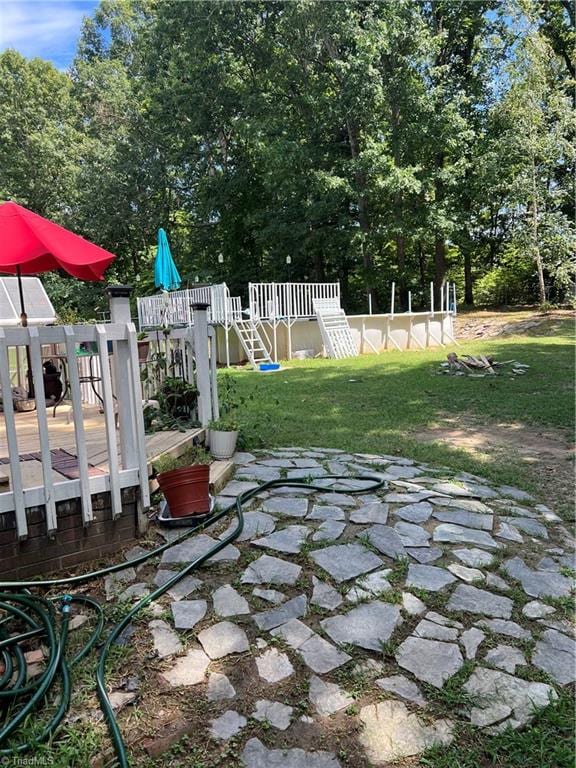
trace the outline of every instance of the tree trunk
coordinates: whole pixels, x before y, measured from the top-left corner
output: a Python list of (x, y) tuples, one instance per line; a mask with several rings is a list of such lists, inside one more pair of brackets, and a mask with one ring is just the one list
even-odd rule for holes
[[(368, 236), (371, 230), (367, 199), (365, 193), (367, 180), (365, 172), (358, 170), (354, 172), (355, 183), (357, 191), (358, 219), (361, 232), (366, 236), (362, 246), (362, 259), (365, 275), (365, 284), (367, 297), (371, 304), (373, 312), (377, 311), (377, 300), (376, 291), (373, 282), (374, 262), (370, 247)], [(347, 120), (347, 130), (352, 160), (357, 160), (359, 156), (359, 139), (357, 126), (351, 120)]]
[(539, 226), (538, 221), (539, 209), (537, 197), (536, 170), (536, 165), (533, 157), (532, 166), (532, 191), (533, 195), (532, 208), (532, 224), (533, 246), (533, 255), (536, 266), (538, 276), (539, 292), (539, 303), (544, 305), (546, 297), (543, 266), (539, 244)]
[(425, 258), (422, 244), (419, 240), (417, 248), (419, 268), (420, 278), (420, 282), (422, 294), (425, 297), (427, 293), (426, 277), (425, 262)]
[[(434, 246), (434, 258), (435, 276), (434, 280), (435, 298), (435, 302), (439, 302), (441, 297), (441, 292), (445, 277), (446, 271), (446, 253), (445, 238), (444, 234), (440, 232), (436, 232)], [(445, 157), (443, 152), (439, 152), (436, 156), (436, 166), (438, 170), (437, 176), (435, 182), (435, 203), (437, 208), (443, 198), (443, 186), (439, 177), (439, 173), (443, 166)]]
[(326, 278), (324, 260), (324, 254), (319, 251), (315, 251), (314, 256), (314, 268), (316, 279), (316, 281), (322, 283), (326, 282)]
[(440, 305), (441, 296), (446, 272), (445, 247), (445, 240), (443, 236), (436, 235), (434, 249), (434, 261), (435, 271), (434, 284), (435, 304)]
[(401, 234), (397, 234), (395, 237), (396, 251), (399, 278), (398, 281), (398, 293), (400, 308), (403, 310), (407, 309), (407, 295), (406, 272), (405, 249), (405, 237)]
[(471, 254), (471, 250), (467, 247), (464, 253), (464, 271), (465, 293), (464, 291), (466, 305), (473, 306), (474, 302), (473, 291)]

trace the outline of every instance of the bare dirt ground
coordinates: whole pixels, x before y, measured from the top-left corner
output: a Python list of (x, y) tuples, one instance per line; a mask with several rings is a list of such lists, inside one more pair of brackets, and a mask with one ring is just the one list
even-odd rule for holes
[[(457, 417), (447, 414), (435, 426), (416, 432), (418, 439), (430, 441), (444, 440), (477, 456), (488, 456), (501, 455), (503, 462), (512, 450), (528, 465), (533, 466), (538, 484), (548, 499), (556, 499), (555, 510), (571, 521), (574, 507), (574, 445), (562, 430), (532, 428), (523, 424), (507, 423), (488, 424), (475, 421), (461, 414)], [(458, 315), (456, 319), (456, 338), (461, 339), (484, 339), (512, 335), (552, 335), (557, 323), (576, 316), (573, 310), (557, 310), (544, 314), (532, 308), (508, 312), (490, 310), (476, 311)]]
[(556, 310), (544, 314), (535, 308), (523, 308), (512, 311), (490, 310), (481, 310), (459, 314), (456, 318), (455, 323), (456, 338), (464, 340), (493, 338), (500, 336), (516, 335), (520, 334), (537, 335), (545, 326), (547, 335), (554, 332), (555, 324), (567, 319), (576, 317), (576, 313), (572, 310)]
[(549, 429), (541, 430), (518, 424), (487, 424), (476, 422), (461, 415), (457, 417), (447, 415), (439, 421), (436, 426), (415, 433), (419, 440), (430, 441), (444, 440), (457, 447), (469, 452), (477, 457), (501, 455), (503, 462), (511, 451), (519, 455), (522, 461), (533, 467), (537, 475), (537, 483), (546, 497), (555, 501), (548, 504), (559, 514), (570, 515), (574, 504), (574, 449), (563, 432)]

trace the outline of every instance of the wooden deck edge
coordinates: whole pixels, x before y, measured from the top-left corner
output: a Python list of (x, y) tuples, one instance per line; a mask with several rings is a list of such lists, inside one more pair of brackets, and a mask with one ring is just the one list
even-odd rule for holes
[(206, 430), (200, 429), (195, 431), (183, 434), (181, 440), (171, 446), (168, 450), (164, 451), (160, 454), (156, 454), (147, 460), (148, 473), (151, 477), (154, 462), (161, 456), (168, 456), (177, 457), (183, 454), (188, 447), (192, 444), (204, 443), (206, 436)]
[[(235, 470), (234, 462), (230, 460), (216, 460), (210, 466), (210, 490), (213, 495), (217, 495), (232, 477)], [(206, 435), (205, 430), (201, 430), (191, 434), (183, 435), (182, 440), (175, 444), (167, 451), (162, 454), (177, 457), (181, 455), (192, 444), (204, 443)], [(152, 477), (153, 467), (153, 463), (159, 456), (154, 456), (148, 460), (148, 471), (150, 492), (158, 491), (158, 484), (155, 478)]]
[(210, 490), (213, 495), (218, 495), (234, 474), (235, 468), (234, 462), (230, 460), (216, 460), (210, 466)]
[(150, 493), (155, 492), (159, 487), (157, 482), (153, 476), (153, 463), (162, 455), (177, 457), (183, 454), (188, 447), (192, 444), (204, 443), (206, 436), (206, 429), (200, 429), (193, 432), (183, 435), (181, 440), (172, 446), (168, 450), (149, 458), (147, 462), (147, 469), (149, 480), (149, 485)]

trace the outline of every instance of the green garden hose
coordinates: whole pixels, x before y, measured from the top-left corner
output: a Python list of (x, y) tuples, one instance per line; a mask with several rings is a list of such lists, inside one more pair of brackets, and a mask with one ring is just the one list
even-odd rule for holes
[[(228, 507), (215, 513), (170, 542), (140, 556), (97, 571), (63, 579), (28, 581), (0, 581), (0, 660), (4, 668), (0, 673), (0, 708), (4, 713), (4, 719), (0, 726), (0, 757), (19, 754), (30, 750), (55, 734), (69, 707), (72, 688), (70, 669), (89, 653), (100, 640), (104, 626), (104, 612), (99, 603), (89, 596), (69, 594), (48, 598), (36, 595), (31, 590), (36, 589), (78, 585), (127, 568), (137, 566), (160, 554), (198, 532), (215, 524), (234, 510), (237, 521), (235, 528), (204, 554), (192, 561), (163, 585), (136, 603), (112, 629), (100, 647), (96, 676), (96, 687), (100, 704), (108, 726), (120, 768), (128, 768), (129, 761), (125, 745), (106, 688), (106, 664), (111, 647), (134, 616), (236, 539), (242, 533), (244, 522), (242, 507), (255, 496), (271, 488), (280, 486), (325, 491), (325, 485), (315, 485), (302, 478), (272, 480), (243, 493)], [(76, 602), (96, 612), (96, 626), (82, 648), (68, 661), (66, 652), (71, 608)], [(18, 730), (32, 714), (39, 710), (57, 685), (60, 690), (57, 708), (39, 734), (32, 739), (6, 747), (6, 740), (14, 741)], [(26, 641), (40, 636), (49, 651), (44, 671), (31, 681), (27, 680), (27, 664), (21, 644)], [(327, 475), (321, 480), (353, 480), (372, 481), (372, 485), (344, 491), (353, 495), (377, 490), (384, 485), (384, 481), (372, 476), (350, 477)], [(345, 490), (333, 489), (337, 493)]]

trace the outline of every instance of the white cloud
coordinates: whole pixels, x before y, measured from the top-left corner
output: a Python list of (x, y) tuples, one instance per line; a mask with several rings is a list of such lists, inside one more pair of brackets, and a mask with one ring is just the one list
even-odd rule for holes
[(93, 0), (82, 2), (74, 0), (0, 0), (0, 49), (13, 48), (28, 57), (38, 56), (52, 60), (57, 63), (69, 62), (73, 56), (84, 16), (91, 14), (96, 4)]

